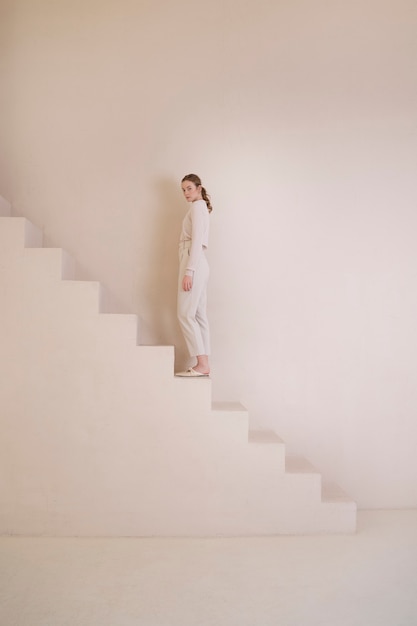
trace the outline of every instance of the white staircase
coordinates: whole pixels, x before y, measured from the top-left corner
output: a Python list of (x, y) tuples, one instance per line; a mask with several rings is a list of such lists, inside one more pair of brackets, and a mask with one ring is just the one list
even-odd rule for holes
[[(137, 316), (100, 314), (100, 284), (72, 280), (73, 264), (63, 250), (41, 248), (42, 234), (24, 218), (0, 217), (0, 534), (115, 536), (195, 536), (354, 532), (356, 527), (356, 505), (333, 486), (327, 495), (318, 473), (301, 459), (286, 459), (285, 445), (274, 432), (248, 432), (248, 413), (239, 403), (212, 403), (210, 379), (180, 379), (173, 376), (174, 355), (172, 346), (137, 346)], [(7, 215), (7, 204), (0, 202), (0, 215)]]

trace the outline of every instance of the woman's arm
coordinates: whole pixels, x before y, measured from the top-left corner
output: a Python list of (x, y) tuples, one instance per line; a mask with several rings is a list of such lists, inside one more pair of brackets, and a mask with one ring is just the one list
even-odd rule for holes
[(204, 207), (202, 203), (198, 202), (193, 203), (191, 210), (191, 221), (192, 225), (191, 244), (186, 272), (182, 282), (183, 290), (189, 291), (192, 287), (194, 272), (203, 251), (203, 247), (204, 235), (208, 218), (208, 214), (204, 200)]

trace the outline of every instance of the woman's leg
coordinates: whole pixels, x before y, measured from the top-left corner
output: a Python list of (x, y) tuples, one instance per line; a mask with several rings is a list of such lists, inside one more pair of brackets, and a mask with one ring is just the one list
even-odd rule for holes
[[(197, 359), (197, 364), (192, 368), (201, 373), (209, 374), (210, 372), (209, 360), (208, 356), (210, 353), (210, 340), (209, 327), (207, 315), (207, 281), (201, 293), (198, 307), (196, 313), (195, 318), (199, 327), (204, 349), (204, 353), (202, 354), (196, 355)], [(206, 264), (207, 262), (205, 258), (203, 260)], [(207, 277), (208, 279), (208, 272)]]
[(206, 292), (209, 272), (207, 259), (203, 256), (199, 265), (194, 273), (192, 290), (185, 292), (182, 288), (182, 279), (188, 259), (188, 250), (183, 250), (180, 259), (180, 267), (178, 289), (178, 299), (177, 308), (178, 318), (190, 356), (197, 358), (197, 365), (192, 368), (201, 373), (209, 374), (208, 355), (210, 351), (209, 338), (209, 331), (206, 310)]

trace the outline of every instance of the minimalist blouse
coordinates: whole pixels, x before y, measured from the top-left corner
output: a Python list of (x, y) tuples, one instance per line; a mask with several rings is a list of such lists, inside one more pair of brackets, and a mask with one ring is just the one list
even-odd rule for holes
[(205, 200), (198, 200), (190, 204), (192, 205), (183, 220), (182, 229), (180, 240), (180, 244), (189, 241), (191, 242), (188, 261), (185, 274), (192, 276), (198, 264), (200, 257), (204, 250), (208, 248), (209, 228), (209, 214)]

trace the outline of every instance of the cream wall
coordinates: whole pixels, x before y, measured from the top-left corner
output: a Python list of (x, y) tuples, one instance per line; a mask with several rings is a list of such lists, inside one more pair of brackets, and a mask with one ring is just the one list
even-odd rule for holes
[(417, 506), (416, 214), (416, 107), (417, 11), (412, 0), (345, 2), (192, 1), (74, 0), (14, 0), (1, 22), (1, 78), (10, 108), (0, 120), (2, 193), (12, 201), (16, 214), (24, 214), (44, 229), (48, 244), (63, 246), (77, 257), (79, 278), (97, 278), (106, 286), (106, 310), (137, 312), (141, 321), (141, 343), (177, 344), (177, 366), (184, 365), (184, 349), (175, 318), (175, 301), (178, 231), (186, 207), (179, 191), (179, 179), (191, 170), (201, 174), (212, 196), (210, 314), (212, 325), (213, 398), (240, 400), (249, 408), (253, 425), (275, 429), (287, 443), (289, 451), (306, 455), (326, 477), (339, 483), (365, 508)]
[(10, 20), (11, 16), (11, 0), (1, 0), (0, 5), (0, 193), (7, 195), (11, 194), (10, 180), (11, 152), (11, 136), (10, 131), (11, 111), (10, 107), (11, 87), (10, 82), (12, 77), (10, 69), (11, 65), (11, 56), (12, 52)]

